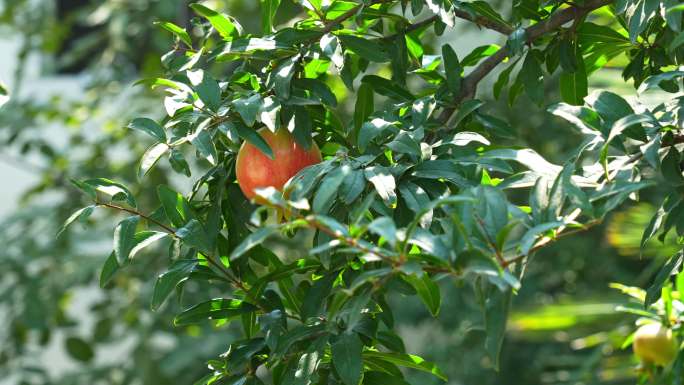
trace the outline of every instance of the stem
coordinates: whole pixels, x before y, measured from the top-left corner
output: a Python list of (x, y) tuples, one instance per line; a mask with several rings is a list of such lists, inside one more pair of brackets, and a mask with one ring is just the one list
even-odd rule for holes
[(113, 209), (130, 213), (131, 214), (137, 215), (149, 222), (153, 223), (158, 226), (164, 229), (166, 232), (175, 237), (177, 237), (176, 231), (172, 228), (137, 210), (124, 207), (108, 203), (102, 202), (97, 202), (96, 200), (96, 205)]
[[(255, 305), (263, 312), (267, 312), (267, 309), (262, 305), (258, 299), (253, 297), (249, 292), (243, 282), (233, 275), (221, 262), (216, 260), (214, 255), (205, 255), (205, 259), (207, 263), (213, 266), (225, 276), (234, 287), (243, 291), (247, 300)], [(96, 202), (96, 205), (113, 209), (137, 215), (149, 222), (153, 223), (162, 228), (171, 235), (176, 238), (178, 238), (176, 231), (172, 228), (137, 210), (113, 204), (102, 202)], [(294, 315), (287, 315), (291, 318), (301, 321), (301, 319)]]
[(346, 237), (338, 234), (325, 226), (314, 218), (299, 218), (307, 221), (312, 227), (328, 235), (332, 238), (341, 241), (348, 245), (358, 249), (364, 252), (364, 253), (376, 255), (385, 261), (394, 265), (397, 263), (392, 256), (388, 255), (378, 252), (381, 248), (379, 247), (375, 250), (370, 249), (362, 245), (355, 239), (350, 237)]
[(549, 237), (543, 239), (533, 247), (530, 249), (529, 253), (522, 255), (517, 256), (513, 258), (507, 260), (503, 263), (502, 267), (507, 267), (524, 259), (528, 256), (532, 254), (548, 244), (558, 241), (560, 239), (582, 232), (586, 231), (602, 223), (602, 219), (596, 219), (578, 228), (573, 229), (559, 234), (553, 238), (547, 238)]
[[(510, 55), (507, 47), (502, 47), (493, 55), (489, 57), (482, 62), (467, 76), (463, 80), (460, 93), (454, 99), (453, 105), (443, 110), (438, 119), (443, 123), (447, 122), (456, 110), (456, 106), (466, 99), (474, 98), (478, 83)], [(540, 37), (550, 32), (559, 28), (567, 22), (578, 19), (585, 16), (594, 10), (610, 4), (613, 0), (590, 0), (582, 6), (576, 5), (558, 12), (553, 15), (546, 20), (525, 29), (526, 40), (529, 45)]]

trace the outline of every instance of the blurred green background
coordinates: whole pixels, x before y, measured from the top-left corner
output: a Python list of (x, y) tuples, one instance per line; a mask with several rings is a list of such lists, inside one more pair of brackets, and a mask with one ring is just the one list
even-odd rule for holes
[[(160, 116), (163, 95), (132, 84), (139, 79), (163, 74), (160, 58), (172, 46), (172, 36), (152, 24), (157, 20), (169, 20), (185, 26), (193, 16), (184, 0), (0, 0), (0, 79), (11, 92), (12, 100), (0, 110), (0, 299), (0, 384), (191, 384), (207, 372), (205, 361), (223, 352), (235, 334), (231, 327), (172, 327), (171, 318), (180, 308), (173, 300), (156, 313), (149, 310), (149, 299), (154, 279), (168, 263), (164, 253), (146, 252), (104, 289), (98, 288), (99, 270), (110, 249), (112, 221), (93, 221), (54, 238), (61, 222), (84, 202), (67, 181), (72, 177), (106, 177), (127, 182), (144, 207), (154, 198), (156, 184), (167, 183), (182, 189), (190, 182), (179, 178), (169, 180), (164, 166), (157, 167), (143, 182), (136, 180), (135, 165), (148, 144), (124, 128), (132, 116)], [(613, 310), (626, 299), (608, 287), (610, 281), (644, 287), (662, 261), (676, 250), (675, 239), (650, 243), (642, 255), (638, 247), (642, 230), (656, 208), (645, 202), (624, 207), (599, 228), (563, 240), (539, 252), (528, 265), (522, 289), (515, 298), (498, 374), (484, 354), (480, 312), (471, 292), (446, 281), (442, 286), (444, 302), (439, 318), (433, 319), (416, 298), (394, 298), (398, 328), (409, 350), (439, 364), (453, 384), (634, 384), (635, 358), (620, 347), (634, 320)], [(536, 149), (549, 160), (560, 164), (579, 139), (574, 130), (522, 97), (513, 107), (495, 101), (491, 112), (509, 121), (518, 130), (520, 144)], [(502, 38), (465, 24), (437, 39), (434, 48), (449, 41), (461, 56), (480, 44), (503, 43)], [(236, 17), (247, 31), (258, 31), (258, 2), (253, 0), (216, 0), (203, 3)], [(620, 77), (620, 60), (591, 79), (592, 88), (608, 88), (629, 98), (635, 93)], [(291, 0), (284, 0), (277, 19), (286, 24), (303, 11)], [(219, 296), (226, 287), (186, 287), (184, 296)], [(546, 92), (547, 104), (560, 100), (551, 80)], [(433, 384), (435, 379), (411, 374), (413, 384)], [(348, 96), (344, 87), (336, 87), (340, 101)], [(505, 11), (509, 1), (489, 1)], [(643, 193), (642, 198), (659, 196), (657, 189)]]

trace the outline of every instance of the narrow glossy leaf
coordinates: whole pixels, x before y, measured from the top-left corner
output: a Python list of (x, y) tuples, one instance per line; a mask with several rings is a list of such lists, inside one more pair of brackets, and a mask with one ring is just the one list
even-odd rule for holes
[(312, 208), (314, 212), (325, 214), (329, 211), (333, 204), (336, 197), (337, 197), (340, 186), (346, 177), (352, 170), (348, 166), (343, 166), (331, 172), (322, 180), (313, 200)]
[(441, 304), (441, 297), (439, 287), (429, 276), (426, 272), (419, 277), (412, 275), (405, 276), (405, 278), (414, 288), (425, 305), (432, 315), (436, 317), (439, 312)]
[(361, 194), (364, 190), (366, 186), (366, 180), (364, 176), (364, 172), (360, 170), (353, 170), (346, 176), (340, 188), (339, 195), (345, 205), (349, 205), (353, 203)]
[(201, 156), (207, 160), (210, 164), (215, 165), (217, 161), (218, 157), (217, 151), (213, 141), (211, 135), (208, 130), (203, 128), (199, 128), (198, 131), (189, 137), (190, 141)]
[(292, 133), (297, 144), (299, 144), (305, 150), (309, 150), (313, 144), (312, 131), (313, 127), (312, 123), (311, 116), (304, 106), (295, 106), (294, 109), (295, 115), (288, 126), (288, 130)]
[(243, 97), (233, 101), (233, 105), (235, 109), (240, 115), (244, 121), (246, 125), (250, 127), (254, 125), (258, 114), (262, 110), (263, 101), (261, 95), (257, 93), (255, 93), (247, 97)]
[(141, 217), (135, 215), (122, 220), (115, 229), (114, 234), (114, 251), (119, 264), (123, 264), (128, 260), (131, 250), (135, 247), (136, 243), (135, 236), (137, 226)]
[(660, 270), (649, 287), (646, 292), (646, 298), (644, 303), (644, 307), (646, 309), (660, 298), (662, 288), (667, 282), (671, 275), (678, 273), (684, 258), (684, 254), (680, 252), (676, 255), (670, 258)]
[(57, 232), (56, 237), (58, 237), (73, 223), (77, 220), (84, 222), (87, 220), (94, 211), (97, 206), (95, 205), (91, 205), (82, 208), (74, 212), (63, 224)]
[(181, 227), (187, 223), (191, 219), (195, 218), (196, 216), (190, 206), (189, 202), (179, 193), (164, 185), (160, 185), (157, 189), (157, 194), (164, 210), (166, 216), (173, 226)]
[(448, 379), (436, 365), (425, 360), (419, 356), (406, 354), (394, 353), (388, 353), (372, 351), (367, 351), (363, 353), (364, 361), (371, 359), (384, 361), (399, 366), (414, 369), (424, 372), (429, 373), (442, 380), (447, 381)]
[(397, 237), (397, 230), (396, 226), (394, 222), (391, 218), (387, 217), (380, 217), (373, 220), (368, 226), (368, 230), (369, 230), (377, 235), (382, 237), (392, 246), (396, 245)]
[(195, 12), (204, 17), (209, 21), (216, 31), (220, 34), (223, 39), (228, 41), (240, 35), (241, 31), (241, 27), (236, 24), (235, 20), (231, 19), (230, 16), (217, 12), (199, 3), (190, 4), (190, 6)]
[(311, 79), (303, 78), (301, 79), (296, 79), (294, 83), (296, 87), (307, 90), (320, 99), (325, 104), (333, 107), (337, 106), (337, 101), (336, 97), (328, 85), (320, 80), (316, 79)]
[(174, 34), (184, 43), (189, 47), (192, 48), (192, 42), (190, 37), (186, 30), (170, 22), (166, 22), (162, 21), (163, 22), (155, 22), (154, 24), (159, 26), (164, 29)]
[(452, 93), (456, 94), (460, 91), (461, 83), (461, 74), (463, 70), (457, 55), (451, 46), (447, 44), (442, 46), (442, 54), (444, 61), (444, 65), (448, 88)]
[(212, 111), (217, 111), (221, 103), (221, 90), (218, 84), (219, 83), (204, 70), (201, 82), (195, 85), (194, 87), (199, 97), (206, 106)]
[(472, 50), (467, 56), (465, 56), (461, 62), (461, 66), (464, 67), (474, 66), (482, 59), (492, 55), (498, 51), (501, 47), (495, 44), (488, 45), (480, 46)]
[(520, 242), (521, 253), (525, 255), (529, 253), (530, 250), (533, 246), (539, 235), (543, 234), (548, 231), (558, 228), (565, 224), (562, 222), (551, 222), (538, 225), (531, 228), (524, 234)]
[(277, 227), (263, 227), (258, 229), (245, 238), (230, 254), (230, 260), (234, 260), (240, 257), (250, 250), (256, 246), (261, 244), (264, 240), (278, 231), (280, 229)]
[(457, 127), (460, 122), (465, 118), (478, 109), (485, 103), (476, 99), (471, 100), (467, 100), (462, 103), (456, 113), (452, 115), (446, 124), (448, 128), (452, 128)]
[(193, 247), (204, 253), (211, 252), (212, 248), (212, 242), (209, 237), (205, 228), (197, 219), (192, 219), (187, 223), (176, 231), (176, 235), (183, 240), (183, 242), (189, 246)]
[(112, 252), (106, 260), (101, 270), (99, 281), (100, 288), (104, 288), (111, 280), (119, 269), (120, 267), (118, 262), (116, 256), (115, 252)]
[(274, 19), (281, 1), (282, 0), (260, 0), (261, 8), (261, 20), (262, 30), (263, 34), (268, 34), (272, 33), (273, 29), (273, 25)]
[(145, 133), (155, 138), (160, 142), (166, 142), (166, 135), (164, 129), (158, 124), (154, 121), (148, 118), (137, 118), (128, 123), (128, 128), (137, 130)]
[(584, 105), (584, 99), (588, 94), (588, 85), (587, 74), (583, 62), (580, 57), (575, 71), (570, 73), (562, 73), (560, 76), (560, 88), (562, 99), (567, 103), (574, 105)]
[(362, 125), (366, 120), (374, 111), (374, 97), (373, 88), (370, 84), (362, 83), (358, 89), (354, 113), (354, 124), (357, 135)]
[(341, 41), (345, 48), (352, 51), (361, 57), (370, 61), (379, 62), (387, 62), (389, 59), (387, 52), (382, 46), (370, 40), (351, 35), (338, 35), (339, 40)]
[(291, 82), (294, 75), (298, 56), (286, 60), (274, 70), (270, 75), (270, 80), (276, 95), (283, 99), (289, 99), (291, 91)]
[(379, 166), (371, 166), (373, 167), (366, 168), (364, 172), (367, 180), (373, 184), (379, 195), (388, 206), (393, 207), (396, 205), (396, 183), (393, 176), (386, 168)]
[(238, 123), (237, 122), (234, 126), (237, 132), (240, 137), (256, 147), (265, 155), (274, 160), (274, 155), (272, 150), (267, 142), (259, 135), (257, 131)]
[(229, 319), (247, 313), (253, 312), (257, 310), (255, 306), (237, 299), (231, 299), (217, 298), (204, 302), (200, 303), (184, 311), (175, 317), (174, 324), (178, 326), (186, 325), (200, 322), (209, 319), (214, 320)]
[(169, 270), (159, 276), (155, 282), (151, 303), (152, 310), (157, 310), (164, 302), (169, 295), (182, 280), (186, 279), (198, 262), (197, 260), (177, 260), (170, 266)]
[(419, 99), (418, 99), (413, 102), (411, 114), (413, 126), (418, 127), (424, 124), (430, 117), (436, 106), (436, 100), (432, 97), (424, 97)]
[(541, 67), (534, 50), (530, 50), (527, 55), (519, 74), (521, 80), (525, 88), (526, 93), (530, 98), (533, 101), (539, 105), (543, 104), (544, 96), (544, 90), (543, 73)]
[(512, 297), (512, 288), (502, 291), (495, 289), (491, 290), (485, 304), (485, 326), (486, 334), (485, 345), (488, 355), (492, 359), (495, 369), (499, 371), (500, 361), (500, 354), (506, 330), (506, 325)]
[(157, 143), (147, 148), (140, 161), (138, 169), (138, 177), (141, 178), (145, 176), (154, 166), (158, 161), (166, 152), (169, 148), (168, 144), (162, 143)]
[(373, 139), (383, 133), (384, 131), (392, 126), (392, 123), (380, 118), (375, 118), (371, 120), (364, 123), (363, 124), (358, 132), (357, 141), (358, 146), (361, 151), (364, 151)]
[(370, 84), (377, 93), (399, 101), (411, 102), (414, 100), (414, 96), (409, 91), (390, 80), (374, 75), (367, 75), (362, 79), (362, 83)]
[(361, 354), (363, 345), (357, 334), (353, 333), (342, 333), (331, 346), (332, 358), (332, 362), (340, 378), (345, 385), (358, 385), (360, 381), (363, 363)]
[(136, 233), (134, 237), (134, 241), (135, 243), (129, 254), (129, 258), (135, 257), (139, 251), (153, 243), (164, 238), (170, 234), (164, 232), (150, 231), (142, 231)]

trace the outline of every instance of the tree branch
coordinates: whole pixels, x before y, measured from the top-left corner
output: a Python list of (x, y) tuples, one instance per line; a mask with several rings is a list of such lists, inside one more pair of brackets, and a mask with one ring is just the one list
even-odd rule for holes
[[(578, 19), (601, 7), (611, 4), (613, 0), (590, 0), (583, 5), (574, 5), (569, 8), (564, 9), (554, 14), (544, 21), (529, 27), (525, 29), (526, 40), (528, 44), (533, 42), (540, 37), (559, 28), (563, 25), (570, 21)], [(447, 123), (452, 115), (456, 110), (455, 106), (459, 104), (464, 100), (474, 97), (479, 82), (508, 57), (509, 53), (507, 47), (502, 47), (493, 55), (483, 61), (468, 75), (463, 80), (460, 93), (454, 100), (453, 106), (443, 110), (438, 119), (443, 123)]]
[(479, 26), (488, 29), (493, 30), (505, 35), (509, 35), (515, 30), (507, 25), (489, 19), (482, 16), (474, 16), (467, 12), (455, 8), (454, 12), (455, 16), (462, 19), (473, 22)]

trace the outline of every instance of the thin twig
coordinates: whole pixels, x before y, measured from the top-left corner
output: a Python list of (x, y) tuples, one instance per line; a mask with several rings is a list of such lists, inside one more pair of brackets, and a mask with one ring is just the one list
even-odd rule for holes
[[(549, 32), (557, 29), (568, 22), (585, 16), (594, 10), (610, 4), (613, 0), (590, 0), (582, 6), (577, 5), (565, 9), (554, 14), (546, 20), (529, 27), (525, 29), (526, 42), (530, 44), (542, 36)], [(467, 76), (463, 80), (460, 93), (455, 98), (452, 106), (444, 109), (438, 118), (442, 123), (446, 123), (456, 110), (456, 106), (464, 100), (474, 97), (478, 85), (480, 81), (509, 56), (508, 48), (504, 46), (493, 55), (483, 61)]]
[(553, 243), (563, 238), (582, 232), (586, 231), (602, 223), (602, 219), (596, 219), (585, 224), (580, 227), (570, 230), (561, 233), (552, 238), (547, 237), (530, 249), (530, 250), (527, 254), (519, 255), (513, 258), (507, 260), (503, 263), (502, 267), (507, 267), (514, 263), (519, 262), (548, 244)]

